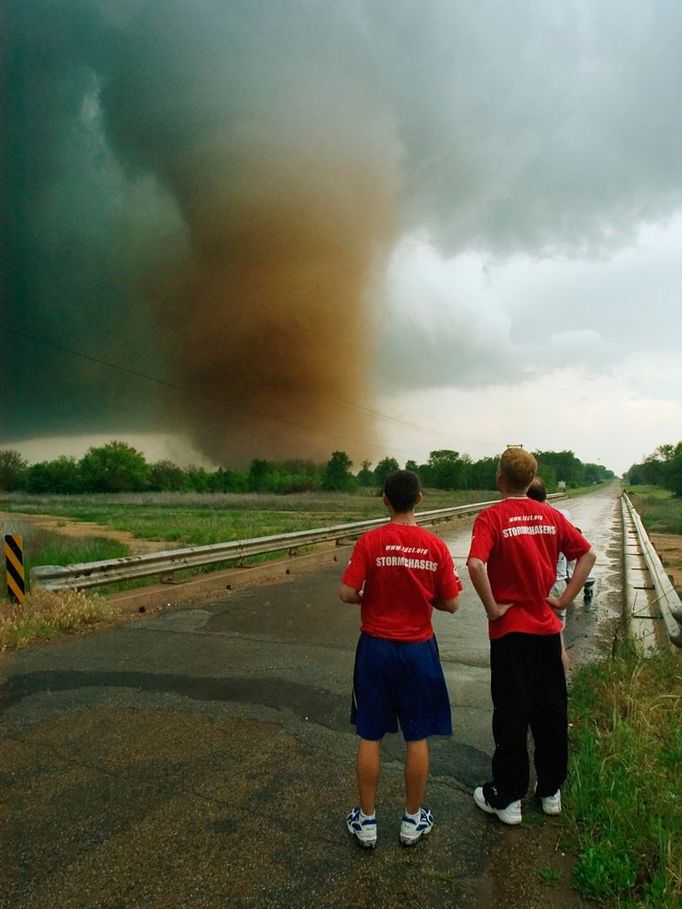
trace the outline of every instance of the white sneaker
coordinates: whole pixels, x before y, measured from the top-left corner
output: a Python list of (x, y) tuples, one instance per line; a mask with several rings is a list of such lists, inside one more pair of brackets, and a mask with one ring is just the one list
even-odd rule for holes
[(495, 814), (504, 823), (508, 825), (517, 825), (522, 822), (521, 801), (519, 800), (512, 802), (502, 809), (495, 808), (489, 804), (485, 798), (482, 787), (477, 787), (474, 791), (473, 795), (475, 804), (482, 810), (489, 814)]
[(562, 810), (561, 805), (561, 794), (559, 789), (555, 794), (541, 798), (542, 810), (547, 815), (560, 815)]
[(367, 818), (361, 821), (361, 806), (357, 806), (349, 812), (346, 818), (347, 829), (352, 836), (365, 848), (375, 848), (377, 841), (377, 824), (375, 818)]
[(427, 835), (431, 832), (434, 821), (431, 810), (421, 807), (418, 820), (415, 820), (411, 817), (405, 814), (402, 819), (400, 834), (400, 841), (403, 845), (410, 846), (416, 844), (421, 837)]

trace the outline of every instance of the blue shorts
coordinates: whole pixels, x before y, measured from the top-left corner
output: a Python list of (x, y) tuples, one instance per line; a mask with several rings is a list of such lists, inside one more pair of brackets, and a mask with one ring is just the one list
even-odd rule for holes
[(452, 726), (450, 704), (435, 636), (425, 642), (405, 642), (376, 638), (361, 632), (356, 652), (351, 722), (356, 726), (357, 734), (366, 740), (380, 740), (386, 733), (398, 731), (398, 722), (406, 741), (417, 741), (433, 735), (452, 735)]

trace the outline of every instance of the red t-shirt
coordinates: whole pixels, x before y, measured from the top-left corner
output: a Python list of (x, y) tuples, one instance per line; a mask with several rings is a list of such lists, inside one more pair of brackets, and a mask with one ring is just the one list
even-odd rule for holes
[(394, 640), (418, 642), (430, 639), (433, 634), (431, 620), (433, 600), (450, 600), (462, 591), (462, 584), (456, 572), (451, 554), (441, 539), (418, 525), (390, 522), (366, 533), (357, 541), (341, 581), (358, 591), (364, 587), (361, 603), (361, 630), (372, 636)]
[(486, 563), (491, 589), (496, 602), (516, 604), (503, 616), (489, 623), (489, 638), (497, 639), (511, 632), (521, 632), (542, 635), (556, 634), (564, 626), (545, 599), (555, 582), (558, 553), (562, 551), (569, 561), (578, 558), (590, 549), (590, 544), (558, 509), (547, 503), (541, 503), (525, 497), (505, 499), (481, 511), (474, 522), (469, 559), (477, 558)]

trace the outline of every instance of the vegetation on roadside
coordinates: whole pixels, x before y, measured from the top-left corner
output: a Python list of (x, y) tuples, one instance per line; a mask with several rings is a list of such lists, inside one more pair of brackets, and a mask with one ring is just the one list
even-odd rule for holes
[(682, 704), (682, 663), (680, 654), (666, 651), (644, 658), (631, 642), (625, 641), (614, 657), (586, 665), (574, 673), (571, 692), (573, 749), (566, 801), (579, 845), (579, 855), (574, 871), (574, 883), (582, 895), (615, 909), (679, 909), (682, 905), (682, 728), (679, 721)]
[[(27, 514), (52, 514), (75, 520), (92, 521), (104, 526), (131, 533), (141, 539), (166, 541), (175, 545), (204, 545), (290, 532), (381, 517), (386, 514), (381, 498), (374, 492), (360, 493), (301, 493), (283, 497), (274, 495), (234, 494), (197, 495), (190, 493), (173, 493), (59, 496), (33, 496), (18, 492), (10, 494), (2, 500), (4, 509)], [(447, 491), (427, 490), (420, 510), (426, 510), (495, 499), (498, 495), (488, 490)]]
[(24, 561), (27, 574), (32, 567), (40, 565), (69, 565), (125, 557), (130, 553), (128, 547), (119, 541), (105, 537), (67, 537), (57, 533), (39, 530), (28, 532), (24, 542)]
[[(140, 539), (167, 542), (169, 548), (220, 543), (385, 517), (385, 507), (374, 489), (351, 493), (327, 492), (293, 494), (285, 498), (274, 494), (200, 494), (179, 492), (126, 494), (32, 495), (18, 491), (3, 496), (2, 508), (20, 514), (48, 514), (76, 521), (91, 521), (112, 529), (130, 533)], [(31, 568), (40, 565), (65, 565), (129, 556), (128, 548), (120, 542), (103, 537), (89, 538), (68, 537), (33, 528), (26, 522), (24, 537), (24, 558), (27, 580)], [(488, 490), (444, 491), (426, 490), (422, 511), (491, 500), (498, 497)], [(158, 576), (114, 583), (98, 589), (104, 595), (158, 583)], [(234, 566), (234, 560), (173, 572), (177, 581)], [(249, 558), (250, 565), (281, 557), (281, 553), (267, 553)], [(0, 579), (0, 600), (5, 591)], [(308, 551), (302, 546), (300, 554)]]
[(647, 485), (633, 487), (629, 491), (629, 496), (634, 506), (641, 518), (647, 531), (661, 533), (682, 534), (682, 497), (677, 497), (670, 491), (658, 486)]
[(0, 604), (0, 651), (11, 649), (20, 649), (38, 640), (48, 640), (61, 634), (78, 632), (89, 626), (97, 624), (110, 618), (112, 611), (103, 598), (97, 595), (83, 591), (64, 591), (56, 592), (41, 590), (31, 594), (22, 606), (8, 603)]
[[(214, 470), (191, 466), (183, 468), (167, 460), (149, 464), (142, 453), (123, 441), (112, 441), (103, 446), (91, 448), (79, 461), (65, 456), (29, 465), (17, 450), (0, 448), (0, 490), (72, 495), (81, 492), (105, 493), (156, 491), (192, 491), (202, 493), (241, 493), (248, 492), (287, 494), (306, 491), (330, 491), (351, 492), (363, 488), (381, 488), (388, 474), (400, 466), (395, 458), (386, 456), (374, 466), (367, 460), (362, 461), (360, 469), (353, 473), (353, 463), (345, 451), (333, 451), (326, 464), (301, 459), (274, 461), (254, 458), (247, 470), (221, 466)], [(485, 457), (475, 462), (468, 455), (449, 449), (433, 450), (424, 464), (409, 459), (404, 466), (418, 473), (423, 486), (445, 490), (496, 489), (495, 478), (498, 457)], [(601, 465), (582, 463), (572, 451), (550, 452), (536, 451), (539, 469), (549, 491), (553, 491), (560, 480), (569, 488), (584, 485), (590, 486), (613, 478), (613, 473)]]
[(675, 444), (660, 444), (655, 451), (649, 455), (640, 463), (631, 466), (626, 474), (626, 482), (633, 486), (657, 486), (669, 491), (678, 497), (682, 497), (682, 441)]

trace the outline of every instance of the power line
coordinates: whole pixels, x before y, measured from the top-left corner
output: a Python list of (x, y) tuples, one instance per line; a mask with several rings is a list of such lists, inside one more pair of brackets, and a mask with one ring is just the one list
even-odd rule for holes
[[(0, 330), (61, 352), (134, 377), (217, 404), (228, 407), (251, 418), (273, 421), (298, 429), (362, 445), (370, 445), (368, 441), (313, 427), (271, 414), (248, 410), (223, 398), (217, 397), (144, 372), (137, 369), (103, 359), (6, 325), (0, 325)], [(386, 421), (393, 422), (423, 432), (429, 432), (446, 438), (446, 434), (427, 429), (399, 418), (393, 417), (352, 402), (346, 401), (327, 395), (322, 395), (329, 399)], [(407, 449), (399, 448), (402, 453), (409, 453)], [(475, 444), (490, 444), (482, 442)], [(451, 442), (452, 437), (447, 436)]]
[[(0, 330), (32, 342), (44, 345), (58, 351), (137, 378), (217, 404), (228, 407), (251, 418), (277, 422), (301, 430), (360, 445), (376, 447), (376, 443), (371, 443), (365, 439), (361, 439), (309, 426), (270, 414), (250, 411), (223, 398), (216, 397), (149, 374), (139, 370), (93, 356), (6, 325), (0, 325)], [(398, 448), (402, 453), (412, 454), (408, 449)]]
[(352, 441), (363, 444), (362, 440), (354, 439), (331, 432), (315, 429), (286, 419), (282, 417), (247, 410), (223, 398), (216, 397), (143, 372), (139, 370), (108, 361), (33, 335), (4, 325), (0, 327), (7, 333), (38, 343), (59, 351), (119, 372), (157, 384), (214, 403), (229, 407), (234, 410), (256, 418), (276, 421), (296, 428), (332, 436), (347, 441)]
[[(318, 395), (343, 406), (360, 411), (383, 421), (415, 430), (422, 433), (426, 433), (453, 442), (490, 446), (490, 441), (459, 438), (455, 439), (450, 434), (414, 423), (376, 410), (361, 404), (331, 395), (321, 390)], [(92, 292), (43, 277), (33, 277), (32, 281), (68, 294), (87, 299), (91, 298)], [(114, 369), (126, 371), (127, 367), (116, 365), (57, 345), (44, 339), (36, 338), (24, 333), (23, 336), (71, 354), (88, 358)], [(186, 393), (202, 395), (201, 393), (140, 373), (139, 376), (180, 390)], [(244, 409), (225, 401), (220, 401), (244, 412)], [(358, 441), (341, 436), (336, 436), (350, 441)], [(268, 416), (264, 418), (280, 420), (280, 418)], [(209, 400), (218, 400), (203, 394)], [(298, 426), (298, 424), (289, 421), (289, 425)], [(11, 331), (10, 327), (3, 330)], [(497, 446), (502, 448), (502, 442)]]

